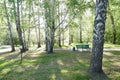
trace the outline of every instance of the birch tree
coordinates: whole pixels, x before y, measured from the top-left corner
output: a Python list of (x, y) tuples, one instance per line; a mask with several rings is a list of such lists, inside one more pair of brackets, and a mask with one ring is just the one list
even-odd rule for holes
[(9, 32), (10, 39), (11, 47), (12, 51), (11, 49), (12, 52), (15, 51), (14, 43), (13, 36), (11, 28), (12, 27), (10, 21), (8, 11), (6, 4), (6, 1), (4, 1), (5, 9), (7, 21)]
[(104, 35), (105, 27), (106, 20), (107, 6), (108, 0), (96, 0), (95, 14), (94, 27), (93, 38), (93, 42), (92, 46), (93, 44), (92, 51), (92, 52), (90, 64), (90, 70), (89, 68), (90, 73), (102, 73), (103, 72), (102, 67), (103, 52), (104, 39)]

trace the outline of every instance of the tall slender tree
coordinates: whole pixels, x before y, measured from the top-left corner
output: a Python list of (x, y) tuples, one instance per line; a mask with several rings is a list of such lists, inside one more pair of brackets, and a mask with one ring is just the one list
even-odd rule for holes
[(52, 23), (50, 33), (51, 38), (50, 45), (50, 53), (53, 53), (54, 42), (55, 30), (55, 21), (54, 16), (55, 4), (55, 0), (52, 0), (52, 10), (50, 11), (52, 11), (51, 15), (52, 13), (51, 18), (51, 23), (52, 21), (51, 25)]
[(80, 36), (80, 43), (82, 43), (83, 42), (82, 37), (82, 25), (81, 24), (82, 16), (80, 16), (79, 20), (79, 24)]
[[(58, 46), (61, 47), (61, 28), (60, 27), (62, 26), (59, 26), (58, 29)], [(60, 6), (60, 2), (58, 2), (58, 23), (60, 23), (61, 19)]]
[(6, 4), (6, 1), (4, 1), (5, 9), (6, 15), (8, 26), (10, 38), (11, 43), (11, 47), (12, 51), (11, 49), (12, 52), (15, 51), (14, 43), (13, 38), (13, 36), (11, 28), (12, 27), (10, 21), (8, 12)]
[(29, 24), (28, 29), (28, 33), (27, 42), (27, 46), (29, 49), (30, 43), (30, 35), (31, 31), (30, 33), (31, 23), (31, 6), (32, 8), (31, 4), (32, 6), (32, 1), (30, 0), (28, 1), (28, 5), (29, 9), (28, 8), (29, 12), (29, 15), (28, 19), (29, 17), (28, 21), (29, 19), (28, 24)]
[(20, 20), (21, 18), (20, 22), (21, 21), (20, 25), (21, 23), (21, 28), (23, 36), (23, 41), (25, 49), (28, 50), (28, 48), (26, 40), (26, 38), (25, 34), (26, 36), (25, 32), (25, 28), (23, 27), (25, 27), (23, 23), (24, 23), (24, 22), (23, 18), (24, 20), (23, 15), (23, 0), (21, 0), (21, 4), (20, 2), (21, 6), (20, 5), (21, 9), (21, 14), (20, 18), (21, 16)]
[(55, 3), (54, 0), (50, 0), (52, 1), (45, 1), (44, 4), (45, 14), (46, 28), (45, 27), (46, 31), (46, 48), (48, 53), (53, 53), (54, 42), (55, 30), (55, 25), (54, 12)]
[(104, 39), (104, 35), (105, 27), (106, 20), (107, 6), (108, 0), (96, 0), (95, 15), (94, 25), (93, 40), (92, 54), (91, 59), (89, 71), (91, 73), (102, 73), (103, 72), (102, 67), (103, 52)]
[(22, 33), (22, 31), (20, 25), (20, 8), (19, 3), (20, 5), (20, 0), (17, 0), (17, 6), (16, 8), (15, 1), (13, 0), (14, 1), (14, 5), (15, 15), (16, 27), (17, 31), (20, 44), (21, 48), (21, 52), (27, 51), (26, 50), (24, 44)]
[(113, 38), (112, 43), (115, 44), (116, 44), (116, 31), (114, 19), (113, 13), (112, 13), (109, 2), (108, 3), (108, 9), (111, 21), (112, 29)]
[(41, 25), (41, 17), (40, 19), (41, 15), (41, 12), (40, 14), (41, 8), (41, 3), (39, 8), (38, 6), (38, 48), (41, 47), (41, 38), (40, 40), (41, 36), (41, 27), (40, 29)]

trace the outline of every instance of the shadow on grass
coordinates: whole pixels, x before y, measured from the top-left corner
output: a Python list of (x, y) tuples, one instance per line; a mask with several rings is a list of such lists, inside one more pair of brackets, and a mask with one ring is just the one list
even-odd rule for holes
[[(23, 64), (19, 64), (19, 61), (17, 56), (12, 57), (13, 59), (13, 61), (7, 63), (2, 66), (0, 66), (0, 72), (2, 72), (2, 75), (0, 75), (0, 78), (4, 80), (4, 79), (7, 80), (88, 80), (90, 76), (87, 73), (88, 65), (85, 64), (88, 64), (88, 59), (83, 59), (88, 57), (88, 56), (77, 52), (65, 51), (56, 51), (52, 54), (45, 54), (45, 52), (35, 51), (29, 52), (29, 51), (24, 54)], [(7, 55), (7, 57), (9, 61), (10, 56), (8, 57)]]
[[(45, 52), (39, 51), (27, 51), (23, 56), (23, 64), (19, 64), (20, 60), (18, 55), (11, 53), (7, 53), (0, 55), (3, 56), (5, 55), (4, 61), (3, 59), (1, 63), (0, 61), (0, 72), (2, 72), (2, 74), (0, 74), (0, 80), (111, 80), (104, 74), (97, 74), (93, 76), (90, 76), (87, 72), (89, 66), (90, 54), (89, 52), (65, 51), (57, 50), (56, 52), (55, 50), (53, 54), (46, 54)], [(104, 54), (105, 56), (106, 61), (104, 61), (105, 72), (108, 76), (111, 75), (115, 75), (112, 73), (114, 73), (118, 74), (120, 71), (119, 65), (117, 63), (113, 63), (113, 61), (114, 61), (112, 57), (117, 57), (117, 60), (119, 60), (119, 56), (118, 54), (119, 52), (110, 51), (109, 54), (109, 55)], [(114, 80), (119, 80), (119, 77), (118, 77)], [(112, 79), (115, 79), (113, 78), (112, 76)], [(7, 55), (8, 54), (10, 55)], [(111, 54), (113, 55), (110, 55)], [(9, 62), (6, 62), (7, 61)]]
[(113, 80), (111, 79), (103, 72), (104, 73), (97, 73), (91, 74), (91, 77), (93, 77), (89, 80)]
[(104, 56), (103, 67), (106, 74), (113, 80), (119, 80), (120, 78), (120, 56), (119, 51), (106, 51), (105, 53), (104, 51)]
[[(62, 53), (56, 52), (53, 54), (49, 54), (41, 56), (39, 56), (41, 57), (36, 60), (37, 65), (36, 63), (36, 66), (38, 66), (31, 75), (35, 77), (34, 78), (35, 80), (39, 79), (44, 80), (74, 80), (72, 79), (77, 80), (88, 80), (88, 74), (87, 76), (84, 70), (86, 69), (87, 71), (87, 67), (82, 63), (81, 63), (75, 59), (75, 56), (70, 53), (69, 54), (67, 50), (67, 53), (63, 52)], [(42, 62), (42, 64), (38, 64), (38, 62)]]
[(0, 56), (11, 53), (11, 51), (6, 51), (8, 52), (2, 52), (1, 51)]
[(111, 53), (113, 53), (111, 54), (118, 56), (116, 55), (120, 55), (120, 51), (107, 51)]

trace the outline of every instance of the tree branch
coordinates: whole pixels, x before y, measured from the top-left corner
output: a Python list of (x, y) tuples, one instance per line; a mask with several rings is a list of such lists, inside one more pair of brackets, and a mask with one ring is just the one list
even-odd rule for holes
[(68, 10), (65, 15), (63, 20), (59, 23), (55, 29), (55, 30), (64, 22), (66, 17), (67, 17), (67, 14)]

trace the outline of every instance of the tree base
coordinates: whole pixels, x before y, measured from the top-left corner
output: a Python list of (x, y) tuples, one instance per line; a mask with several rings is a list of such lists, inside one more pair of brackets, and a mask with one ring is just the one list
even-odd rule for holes
[(89, 73), (91, 77), (91, 79), (89, 80), (110, 80), (112, 79), (108, 78), (104, 72), (96, 73), (98, 72), (89, 72)]
[(12, 52), (16, 51), (14, 50), (16, 49), (12, 50), (10, 51)]

